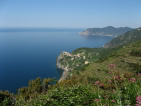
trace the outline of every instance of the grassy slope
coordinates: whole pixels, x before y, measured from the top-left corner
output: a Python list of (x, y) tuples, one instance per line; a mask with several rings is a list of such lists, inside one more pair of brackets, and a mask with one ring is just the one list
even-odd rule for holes
[[(88, 65), (83, 64), (86, 62), (84, 61), (89, 61), (90, 63), (99, 61), (100, 60), (107, 57), (109, 55), (110, 55), (118, 50), (122, 48), (122, 46), (120, 46), (116, 48), (81, 48), (77, 49), (72, 52), (72, 55), (76, 55), (78, 54), (85, 53), (80, 57), (82, 58), (76, 58), (73, 60), (70, 59), (72, 58), (68, 56), (64, 56), (64, 58), (62, 58), (60, 62), (61, 62), (61, 64), (65, 66), (69, 65), (69, 68), (73, 68), (73, 70), (79, 70), (77, 71), (82, 70)], [(83, 59), (83, 57), (84, 55), (86, 59)]]
[[(95, 62), (91, 64), (84, 70), (87, 70), (81, 73), (82, 74), (88, 76), (92, 78), (98, 78), (102, 79), (104, 78), (108, 78), (111, 76), (108, 73), (108, 65), (111, 64), (116, 64), (116, 70), (120, 71), (121, 75), (122, 74), (127, 71), (133, 71), (131, 72), (141, 71), (140, 69), (141, 67), (141, 58), (138, 54), (138, 56), (134, 55), (131, 54), (134, 49), (139, 49), (137, 50), (141, 51), (141, 40), (137, 42), (127, 46), (121, 49), (109, 56), (104, 60), (101, 62)], [(138, 69), (137, 67), (138, 65)]]

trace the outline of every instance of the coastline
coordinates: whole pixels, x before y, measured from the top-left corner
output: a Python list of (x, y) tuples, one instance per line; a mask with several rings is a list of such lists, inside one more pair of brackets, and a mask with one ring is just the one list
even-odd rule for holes
[(56, 67), (63, 70), (62, 76), (60, 78), (58, 82), (64, 81), (67, 77), (68, 76), (68, 72), (71, 71), (68, 67), (69, 66), (64, 67), (64, 66), (60, 64), (60, 59), (63, 58), (62, 55), (63, 52), (57, 57), (56, 62)]
[(109, 35), (97, 34), (89, 34), (84, 32), (80, 32), (79, 34), (85, 36), (104, 36), (113, 37), (117, 37), (117, 35), (115, 36), (109, 34)]

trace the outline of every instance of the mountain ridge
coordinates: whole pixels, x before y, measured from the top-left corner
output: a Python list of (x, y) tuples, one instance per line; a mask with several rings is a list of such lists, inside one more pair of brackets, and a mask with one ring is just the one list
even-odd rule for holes
[(113, 39), (104, 45), (104, 48), (114, 48), (118, 46), (123, 45), (130, 44), (128, 43), (134, 42), (139, 39), (141, 39), (141, 28), (136, 28), (138, 29), (134, 29), (125, 33), (126, 34), (123, 34)]
[(106, 26), (108, 27), (100, 28), (89, 28), (85, 30), (84, 31), (79, 33), (80, 35), (89, 36), (97, 36), (95, 35), (102, 36), (107, 36), (116, 37), (122, 34), (123, 34), (128, 31), (132, 30), (134, 28), (126, 27), (120, 27), (116, 28), (112, 26)]

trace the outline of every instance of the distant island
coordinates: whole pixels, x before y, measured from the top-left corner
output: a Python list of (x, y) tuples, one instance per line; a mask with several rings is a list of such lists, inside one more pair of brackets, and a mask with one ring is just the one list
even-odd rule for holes
[(80, 35), (89, 36), (95, 36), (93, 35), (102, 36), (107, 36), (116, 37), (129, 31), (133, 29), (132, 28), (126, 27), (122, 27), (116, 28), (112, 26), (106, 26), (108, 27), (100, 28), (89, 28), (85, 30), (84, 31), (79, 33)]

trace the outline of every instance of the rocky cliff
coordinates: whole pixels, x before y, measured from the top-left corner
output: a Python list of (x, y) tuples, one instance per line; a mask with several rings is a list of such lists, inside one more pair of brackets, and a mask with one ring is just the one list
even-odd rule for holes
[(64, 57), (67, 55), (70, 55), (70, 53), (66, 52), (61, 52), (59, 56), (57, 57), (56, 64), (57, 68), (64, 70), (64, 71), (59, 81), (60, 82), (66, 79), (68, 75), (68, 72), (72, 70), (71, 67), (70, 69), (68, 63), (67, 65), (65, 64), (61, 64), (61, 60), (65, 58)]

